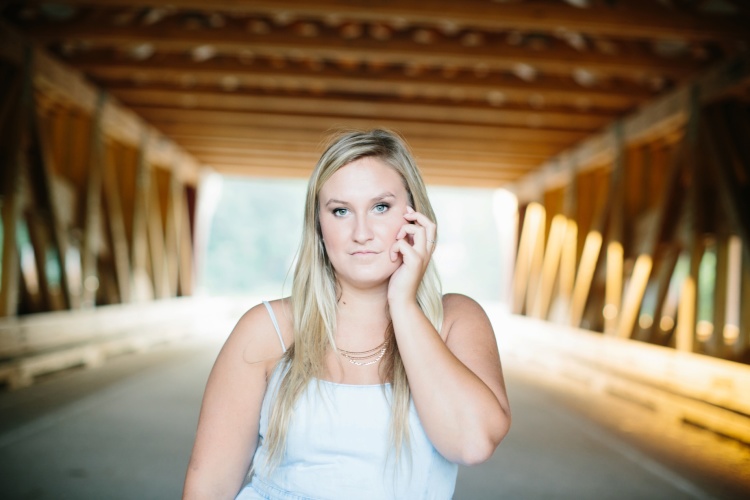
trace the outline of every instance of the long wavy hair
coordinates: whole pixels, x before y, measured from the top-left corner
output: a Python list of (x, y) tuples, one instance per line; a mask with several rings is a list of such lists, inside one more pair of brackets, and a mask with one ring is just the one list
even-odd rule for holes
[[(272, 469), (280, 463), (285, 449), (287, 432), (295, 404), (312, 379), (322, 379), (326, 373), (325, 359), (329, 349), (336, 349), (334, 335), (336, 330), (337, 290), (336, 272), (327, 256), (322, 239), (319, 221), (319, 194), (322, 187), (336, 171), (356, 160), (366, 157), (377, 158), (400, 174), (409, 196), (409, 204), (417, 211), (436, 221), (420, 172), (405, 142), (395, 133), (385, 130), (376, 130), (347, 132), (334, 137), (319, 160), (309, 180), (306, 197), (302, 238), (293, 277), (291, 307), (293, 316), (294, 344), (289, 348), (280, 362), (286, 364), (286, 370), (278, 386), (278, 391), (271, 408), (267, 435), (264, 444), (268, 452), (266, 465)], [(390, 439), (398, 461), (403, 447), (409, 448), (408, 414), (410, 403), (410, 391), (407, 377), (398, 349), (392, 322), (387, 329), (388, 348), (380, 365), (381, 379), (392, 383)], [(441, 286), (434, 264), (430, 261), (417, 293), (418, 304), (435, 328), (440, 331), (443, 319)]]

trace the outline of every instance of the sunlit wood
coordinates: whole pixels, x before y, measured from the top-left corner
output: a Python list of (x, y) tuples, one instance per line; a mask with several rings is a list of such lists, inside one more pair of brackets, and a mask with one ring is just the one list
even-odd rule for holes
[(534, 310), (534, 304), (540, 291), (546, 243), (545, 233), (546, 221), (546, 212), (543, 206), (536, 204), (532, 214), (526, 215), (533, 217), (531, 225), (531, 236), (528, 249), (529, 255), (528, 278), (525, 301), (525, 309), (528, 314), (533, 314)]
[(553, 217), (544, 254), (543, 263), (541, 273), (541, 279), (538, 291), (534, 300), (533, 310), (529, 314), (542, 319), (547, 319), (554, 289), (557, 279), (561, 261), (561, 256), (566, 236), (567, 225), (567, 219), (563, 216), (559, 214)]
[(544, 217), (544, 210), (542, 206), (536, 203), (531, 203), (526, 208), (516, 258), (516, 262), (512, 285), (513, 293), (512, 309), (514, 313), (519, 314), (527, 310), (527, 298), (532, 277), (532, 270), (535, 266), (536, 256), (540, 254), (539, 247), (543, 252), (543, 241), (539, 244), (538, 239), (541, 232), (543, 237)]
[(680, 290), (678, 312), (675, 336), (675, 348), (680, 351), (689, 352), (693, 352), (694, 348), (695, 332), (695, 317), (696, 291), (695, 282), (692, 277), (687, 277), (683, 282)]
[(592, 231), (587, 234), (574, 285), (571, 305), (570, 324), (576, 327), (580, 326), (587, 300), (602, 243), (602, 235), (596, 231)]
[(613, 241), (608, 244), (606, 256), (606, 273), (605, 302), (603, 311), (605, 334), (615, 334), (620, 315), (623, 279), (623, 247), (619, 242)]
[(652, 266), (652, 258), (648, 255), (643, 254), (638, 257), (634, 266), (627, 288), (624, 293), (624, 297), (617, 327), (617, 336), (621, 338), (630, 338), (635, 325), (649, 278)]

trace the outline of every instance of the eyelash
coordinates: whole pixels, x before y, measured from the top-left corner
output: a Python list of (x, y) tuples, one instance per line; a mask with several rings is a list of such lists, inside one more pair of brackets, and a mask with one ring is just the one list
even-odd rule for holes
[[(348, 209), (346, 208), (340, 207), (332, 210), (332, 214), (337, 217), (341, 217), (345, 214), (340, 213), (343, 211), (348, 211)], [(373, 208), (384, 207), (384, 210), (376, 212), (381, 214), (387, 212), (387, 211), (390, 207), (391, 206), (387, 203), (379, 203)]]

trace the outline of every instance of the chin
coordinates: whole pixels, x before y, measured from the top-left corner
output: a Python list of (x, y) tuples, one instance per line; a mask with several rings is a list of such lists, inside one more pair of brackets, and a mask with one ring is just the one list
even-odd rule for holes
[(344, 276), (339, 275), (339, 279), (350, 283), (354, 286), (361, 289), (368, 288), (373, 288), (385, 285), (387, 285), (391, 276), (395, 271), (397, 267), (390, 269), (382, 269), (377, 271), (369, 272), (346, 273)]

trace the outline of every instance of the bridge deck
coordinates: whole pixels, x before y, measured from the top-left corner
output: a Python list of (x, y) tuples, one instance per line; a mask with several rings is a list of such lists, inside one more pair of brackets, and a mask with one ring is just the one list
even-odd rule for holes
[[(57, 375), (27, 389), (0, 394), (0, 464), (3, 498), (152, 499), (178, 498), (192, 442), (203, 385), (220, 343), (214, 340), (199, 338), (136, 355), (121, 356), (98, 368)], [(677, 425), (623, 400), (589, 393), (565, 379), (549, 380), (526, 369), (522, 360), (506, 355), (504, 361), (513, 412), (512, 431), (488, 463), (460, 471), (455, 499), (527, 498), (598, 498), (621, 499), (644, 498), (747, 498), (750, 493), (750, 448), (695, 428)]]

